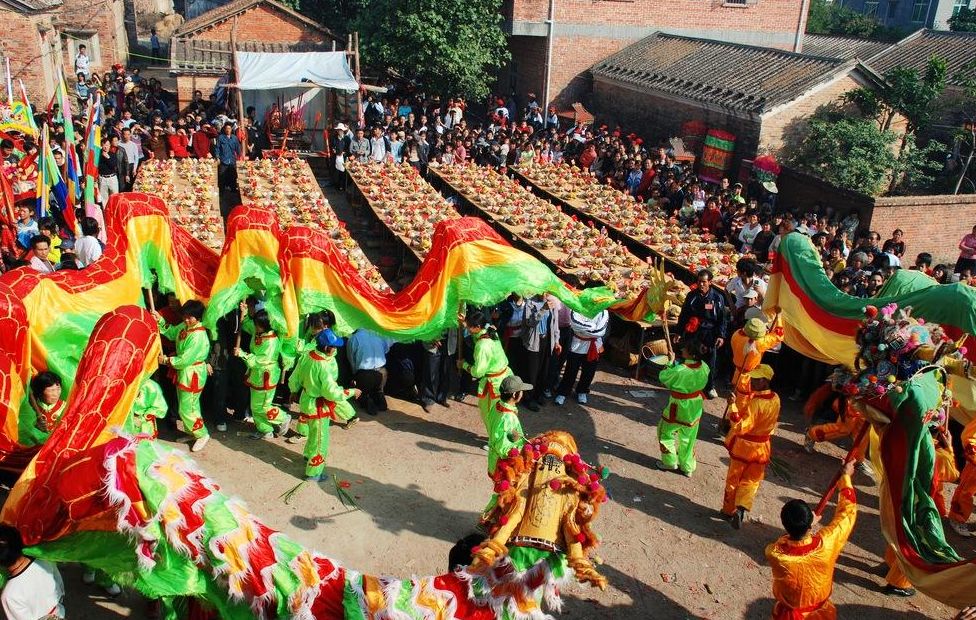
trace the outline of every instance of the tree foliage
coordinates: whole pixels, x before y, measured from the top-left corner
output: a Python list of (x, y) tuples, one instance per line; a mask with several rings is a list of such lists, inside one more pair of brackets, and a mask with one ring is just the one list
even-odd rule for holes
[(880, 24), (876, 18), (862, 14), (852, 9), (842, 6), (839, 2), (826, 0), (812, 0), (809, 7), (806, 32), (812, 34), (833, 35), (885, 40), (896, 40), (902, 37), (904, 33), (900, 29), (886, 27)]
[(971, 9), (967, 7), (962, 7), (956, 15), (948, 19), (947, 22), (951, 31), (968, 32), (976, 32), (976, 9)]
[(487, 95), (494, 78), (494, 70), (502, 66), (508, 59), (506, 39), (501, 27), (501, 0), (368, 0), (368, 6), (351, 22), (351, 29), (360, 31), (360, 44), (364, 62), (375, 67), (389, 68), (424, 85), (431, 91), (447, 95), (457, 94), (476, 99)]
[(897, 137), (893, 131), (881, 129), (875, 121), (869, 118), (846, 116), (833, 108), (821, 108), (807, 123), (805, 135), (792, 151), (785, 154), (787, 163), (791, 166), (819, 177), (837, 186), (870, 195), (879, 195), (884, 189), (898, 161), (892, 146)]

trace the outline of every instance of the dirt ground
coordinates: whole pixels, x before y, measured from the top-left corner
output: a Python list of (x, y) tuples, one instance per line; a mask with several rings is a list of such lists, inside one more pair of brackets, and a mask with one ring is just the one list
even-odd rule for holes
[[(718, 516), (728, 455), (714, 432), (721, 410), (721, 401), (708, 402), (698, 445), (699, 468), (692, 479), (654, 469), (657, 451), (654, 429), (667, 395), (606, 368), (598, 373), (589, 405), (546, 406), (539, 413), (522, 412), (523, 426), (529, 435), (556, 428), (572, 431), (587, 459), (611, 467), (608, 485), (613, 500), (605, 504), (596, 528), (602, 537), (600, 570), (611, 582), (606, 593), (577, 585), (566, 588), (563, 617), (584, 619), (653, 618), (669, 619), (768, 618), (771, 610), (770, 571), (763, 558), (764, 547), (781, 534), (777, 513), (784, 500), (798, 496), (814, 503), (834, 472), (843, 447), (824, 446), (812, 456), (799, 449), (803, 422), (795, 403), (787, 402), (774, 443), (774, 456), (789, 465), (790, 481), (771, 474), (760, 489), (752, 520), (737, 532)], [(249, 427), (233, 424), (227, 433), (214, 433), (214, 440), (195, 460), (230, 493), (242, 497), (269, 525), (359, 571), (404, 576), (444, 572), (451, 544), (471, 531), (489, 494), (483, 433), (473, 398), (425, 413), (415, 404), (390, 398), (391, 410), (348, 429), (333, 429), (328, 472), (347, 482), (361, 509), (345, 508), (336, 496), (333, 482), (305, 486), (288, 506), (278, 497), (298, 481), (304, 469), (300, 449), (281, 440), (255, 441), (248, 438)], [(860, 510), (857, 526), (837, 566), (833, 597), (841, 618), (950, 618), (953, 611), (921, 594), (911, 599), (890, 598), (878, 593), (883, 577), (876, 491), (868, 478), (856, 474)], [(70, 618), (144, 617), (141, 598), (129, 592), (111, 601), (95, 588), (83, 585), (76, 570), (66, 571)], [(166, 441), (184, 451), (186, 444)], [(972, 556), (972, 544), (960, 550)]]
[[(759, 493), (751, 521), (738, 532), (718, 516), (728, 458), (715, 429), (725, 401), (707, 402), (697, 448), (699, 467), (692, 479), (654, 469), (658, 451), (654, 429), (668, 395), (653, 384), (636, 381), (605, 365), (597, 375), (588, 407), (571, 401), (561, 408), (550, 404), (537, 413), (522, 412), (523, 427), (530, 436), (553, 428), (571, 431), (588, 461), (611, 468), (608, 486), (613, 499), (604, 506), (596, 528), (602, 537), (600, 571), (610, 579), (607, 592), (572, 585), (564, 591), (563, 617), (592, 620), (641, 618), (670, 619), (769, 618), (771, 610), (770, 572), (763, 555), (765, 546), (781, 534), (778, 511), (785, 500), (797, 497), (816, 503), (849, 445), (823, 445), (811, 456), (801, 450), (803, 423), (798, 404), (785, 401), (779, 430), (773, 442), (774, 457), (786, 465), (781, 476), (770, 472)], [(348, 429), (333, 428), (327, 473), (349, 483), (360, 509), (345, 508), (336, 496), (333, 481), (305, 486), (287, 506), (279, 496), (300, 481), (304, 468), (300, 449), (281, 440), (255, 441), (246, 437), (252, 428), (233, 423), (227, 433), (216, 433), (206, 450), (194, 458), (228, 493), (242, 497), (268, 525), (358, 571), (407, 577), (446, 571), (448, 551), (455, 541), (472, 531), (491, 490), (486, 474), (485, 439), (473, 397), (425, 413), (417, 405), (390, 398), (391, 410)], [(855, 475), (860, 509), (857, 526), (838, 564), (833, 595), (841, 619), (950, 618), (954, 611), (920, 594), (910, 599), (888, 598), (879, 592), (884, 576), (876, 490), (868, 477)], [(70, 619), (145, 618), (144, 601), (132, 592), (110, 600), (98, 588), (82, 585), (78, 568), (65, 569)], [(376, 231), (361, 214), (350, 213), (344, 199), (327, 189), (329, 199), (370, 254), (394, 251), (375, 242)], [(964, 556), (972, 556), (976, 543), (963, 543), (953, 534), (950, 539)], [(165, 442), (185, 451), (186, 445), (164, 436)]]

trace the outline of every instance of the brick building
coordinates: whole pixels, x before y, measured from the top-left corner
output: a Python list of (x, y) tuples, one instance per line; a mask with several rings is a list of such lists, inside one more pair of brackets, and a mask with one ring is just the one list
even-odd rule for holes
[(62, 7), (62, 0), (0, 0), (0, 21), (3, 25), (3, 36), (0, 42), (0, 56), (9, 60), (15, 88), (18, 80), (22, 81), (33, 104), (44, 106), (53, 94), (57, 78), (58, 62), (62, 55), (61, 42), (54, 22)]
[(236, 49), (240, 51), (275, 52), (328, 51), (343, 48), (340, 41), (329, 29), (274, 0), (233, 0), (186, 22), (174, 33), (171, 42), (171, 73), (176, 76), (178, 95), (181, 107), (190, 101), (194, 90), (200, 90), (206, 98), (221, 77), (226, 76), (232, 68), (231, 38), (236, 38)]
[(595, 63), (658, 30), (681, 35), (772, 47), (797, 52), (802, 43), (809, 0), (632, 0), (628, 1), (580, 0), (505, 0), (503, 7), (504, 28), (510, 36), (509, 44), (512, 60), (500, 77), (500, 89), (523, 95), (533, 91), (542, 99), (560, 102), (564, 107), (589, 90), (585, 71)]
[(58, 28), (62, 42), (64, 70), (67, 78), (72, 78), (75, 56), (80, 44), (86, 45), (92, 71), (106, 72), (115, 63), (127, 64), (129, 48), (125, 19), (125, 9), (124, 0), (103, 0), (95, 3), (90, 0), (63, 0), (58, 18)]
[(592, 68), (593, 84), (592, 102), (601, 119), (646, 136), (681, 136), (682, 125), (688, 121), (703, 121), (707, 127), (725, 130), (736, 136), (734, 163), (752, 158), (759, 152), (774, 152), (802, 128), (803, 121), (821, 105), (835, 101), (848, 90), (877, 83), (875, 74), (858, 61), (813, 56), (760, 47), (656, 33), (599, 63)]

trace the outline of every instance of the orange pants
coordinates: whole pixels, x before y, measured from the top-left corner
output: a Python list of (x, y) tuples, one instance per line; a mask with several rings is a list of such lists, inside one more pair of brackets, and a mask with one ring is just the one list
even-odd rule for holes
[(885, 552), (885, 560), (889, 567), (889, 570), (886, 576), (886, 583), (897, 588), (906, 589), (912, 588), (912, 584), (903, 573), (896, 559), (895, 553), (889, 545)]
[(949, 518), (954, 521), (965, 523), (971, 515), (973, 510), (973, 500), (976, 495), (976, 463), (967, 460), (959, 480), (958, 485), (952, 498)]
[(746, 462), (732, 458), (730, 461), (726, 480), (722, 511), (725, 514), (730, 516), (735, 512), (736, 508), (741, 507), (751, 511), (754, 499), (760, 484), (764, 478), (766, 463)]
[[(843, 420), (814, 426), (809, 429), (807, 436), (817, 442), (831, 441), (846, 437), (856, 438), (866, 421), (862, 419), (849, 417)], [(866, 434), (852, 455), (857, 462), (864, 460), (868, 445), (869, 435)]]

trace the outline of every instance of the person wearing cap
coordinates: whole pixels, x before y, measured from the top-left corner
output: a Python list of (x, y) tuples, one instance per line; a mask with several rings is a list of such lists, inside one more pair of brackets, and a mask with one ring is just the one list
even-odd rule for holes
[(780, 398), (770, 388), (774, 370), (768, 365), (761, 364), (743, 376), (750, 383), (750, 393), (744, 409), (730, 413), (731, 429), (725, 439), (725, 445), (729, 452), (730, 458), (722, 509), (723, 515), (731, 518), (733, 527), (739, 529), (744, 521), (746, 512), (750, 511), (771, 455), (771, 437), (775, 430), (780, 412)]
[(732, 380), (733, 392), (730, 396), (734, 407), (743, 412), (750, 392), (750, 381), (746, 375), (760, 365), (765, 352), (776, 347), (783, 341), (784, 333), (779, 314), (774, 320), (773, 328), (771, 332), (762, 318), (750, 318), (741, 329), (737, 330), (732, 336), (730, 345), (734, 370)]
[(345, 343), (329, 328), (320, 331), (316, 337), (316, 348), (303, 356), (289, 379), (288, 385), (293, 396), (301, 392), (299, 403), (301, 417), (300, 422), (307, 425), (308, 438), (304, 450), (306, 461), (305, 475), (307, 480), (320, 482), (325, 466), (325, 461), (328, 451), (330, 422), (342, 420), (351, 421), (355, 418), (355, 412), (348, 400), (360, 397), (360, 389), (344, 389), (338, 383), (338, 366), (336, 358), (337, 349)]
[(670, 390), (670, 397), (657, 428), (661, 457), (656, 465), (658, 469), (669, 471), (680, 470), (686, 476), (690, 477), (698, 465), (693, 454), (703, 408), (702, 391), (708, 382), (709, 366), (700, 360), (705, 352), (697, 340), (690, 337), (682, 341), (682, 361), (674, 363), (659, 373), (659, 381)]
[(857, 513), (856, 494), (851, 481), (854, 463), (846, 463), (836, 488), (839, 496), (833, 519), (814, 534), (813, 527), (820, 519), (803, 500), (796, 499), (788, 501), (781, 510), (781, 521), (787, 533), (766, 547), (765, 556), (772, 569), (772, 591), (775, 601), (772, 616), (773, 620), (832, 619), (837, 617), (836, 609), (830, 600), (835, 564), (855, 525)]
[(273, 404), (275, 392), (282, 375), (282, 342), (272, 327), (267, 311), (263, 309), (250, 314), (246, 302), (241, 302), (240, 308), (244, 317), (240, 328), (251, 336), (250, 352), (243, 351), (240, 347), (236, 347), (232, 353), (243, 360), (247, 368), (245, 383), (250, 388), (250, 408), (254, 421), (256, 430), (250, 437), (254, 439), (270, 439), (275, 433), (280, 437), (286, 435), (290, 424), (290, 417)]
[(199, 300), (189, 300), (182, 305), (180, 312), (183, 322), (168, 326), (162, 315), (155, 311), (154, 317), (157, 321), (161, 337), (176, 343), (176, 354), (172, 356), (160, 355), (159, 364), (170, 366), (173, 370), (178, 398), (178, 412), (184, 426), (184, 431), (191, 435), (195, 440), (191, 448), (192, 453), (201, 451), (209, 441), (210, 435), (201, 415), (200, 398), (209, 374), (207, 362), (210, 352), (210, 340), (204, 327), (201, 322), (206, 306)]
[(533, 385), (524, 383), (517, 375), (510, 375), (501, 381), (499, 398), (488, 417), (488, 471), (489, 477), (495, 473), (498, 460), (506, 458), (512, 449), (520, 451), (525, 443), (525, 438), (519, 417), (517, 404), (522, 400), (524, 393), (532, 391)]

